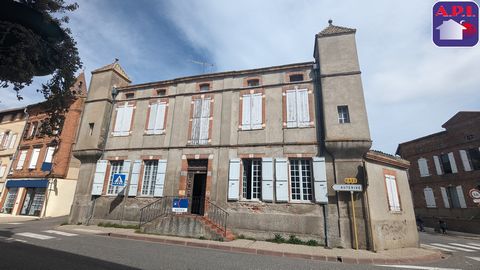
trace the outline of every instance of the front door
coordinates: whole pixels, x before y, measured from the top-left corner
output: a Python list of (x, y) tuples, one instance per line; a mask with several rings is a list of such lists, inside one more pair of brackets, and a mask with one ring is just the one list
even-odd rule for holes
[(192, 214), (203, 215), (204, 213), (205, 198), (206, 178), (207, 175), (204, 173), (196, 173), (193, 180), (192, 199), (191, 212)]
[(40, 216), (43, 205), (45, 198), (45, 188), (27, 188), (26, 194), (20, 214), (23, 215), (36, 216)]

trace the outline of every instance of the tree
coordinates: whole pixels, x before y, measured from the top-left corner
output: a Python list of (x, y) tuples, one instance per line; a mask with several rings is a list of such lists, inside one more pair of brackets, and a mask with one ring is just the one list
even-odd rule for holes
[(72, 12), (78, 8), (78, 3), (66, 4), (64, 0), (1, 0), (0, 8), (0, 86), (4, 88), (12, 86), (17, 93), (17, 99), (22, 100), (21, 90), (32, 83), (34, 76), (51, 75), (50, 79), (42, 85), (37, 91), (43, 94), (45, 100), (44, 105), (47, 115), (44, 133), (51, 135), (57, 129), (62, 122), (63, 117), (72, 101), (76, 99), (76, 89), (71, 89), (76, 80), (75, 74), (82, 66), (75, 41), (71, 35), (71, 31), (66, 25), (69, 21), (68, 16), (63, 15), (67, 12)]

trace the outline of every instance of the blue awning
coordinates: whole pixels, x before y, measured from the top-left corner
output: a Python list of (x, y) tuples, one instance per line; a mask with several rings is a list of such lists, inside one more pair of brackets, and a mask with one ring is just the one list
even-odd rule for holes
[(11, 179), (7, 181), (6, 186), (7, 188), (16, 187), (36, 188), (44, 188), (48, 187), (48, 183), (49, 181), (45, 179), (39, 180), (11, 180)]

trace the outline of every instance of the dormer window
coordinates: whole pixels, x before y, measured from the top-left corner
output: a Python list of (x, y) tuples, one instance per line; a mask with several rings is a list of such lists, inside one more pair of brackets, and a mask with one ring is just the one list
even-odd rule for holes
[(205, 84), (200, 84), (199, 86), (200, 92), (209, 91), (210, 89), (210, 84), (208, 83), (203, 83)]
[(134, 97), (134, 93), (126, 93), (125, 95), (126, 99), (133, 99)]
[(291, 82), (296, 82), (303, 81), (304, 79), (303, 74), (293, 74), (289, 76), (290, 83)]
[(156, 95), (159, 96), (165, 96), (166, 94), (166, 89), (157, 89), (156, 91)]
[(259, 85), (259, 79), (251, 79), (247, 81), (247, 85), (250, 87), (254, 87)]

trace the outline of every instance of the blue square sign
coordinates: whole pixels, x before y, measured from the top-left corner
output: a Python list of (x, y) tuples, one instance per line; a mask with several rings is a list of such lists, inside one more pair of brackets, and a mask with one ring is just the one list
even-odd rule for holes
[(118, 186), (122, 187), (125, 186), (126, 180), (126, 174), (125, 174), (115, 173), (117, 174), (113, 174), (112, 185), (113, 186)]

